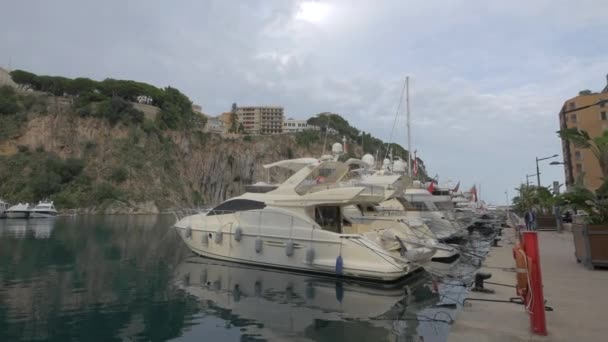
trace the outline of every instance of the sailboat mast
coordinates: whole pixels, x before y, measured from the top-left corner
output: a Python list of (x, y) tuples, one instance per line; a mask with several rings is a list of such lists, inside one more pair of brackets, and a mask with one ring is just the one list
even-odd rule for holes
[(411, 141), (410, 118), (410, 112), (409, 89), (409, 76), (406, 76), (406, 106), (407, 134), (407, 138), (408, 160), (408, 175), (411, 180), (413, 180), (412, 175), (412, 170), (411, 163), (412, 165), (411, 150)]

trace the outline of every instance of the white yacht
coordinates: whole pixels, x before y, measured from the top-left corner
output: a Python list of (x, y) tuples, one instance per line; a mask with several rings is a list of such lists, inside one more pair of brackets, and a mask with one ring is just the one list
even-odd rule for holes
[(35, 207), (30, 210), (29, 217), (32, 218), (47, 218), (56, 217), (58, 213), (54, 206), (53, 202), (44, 201), (40, 201)]
[(404, 210), (407, 217), (415, 217), (423, 219), (436, 236), (439, 241), (444, 241), (462, 237), (465, 232), (462, 228), (456, 221), (451, 210), (446, 203), (452, 204), (441, 196), (434, 196), (425, 189), (406, 189), (403, 194), (394, 197), (380, 204), (383, 210)]
[(228, 261), (307, 272), (384, 282), (393, 281), (404, 277), (428, 263), (436, 251), (436, 240), (432, 238), (420, 238), (411, 232), (407, 225), (393, 220), (380, 227), (370, 228), (368, 223), (350, 221), (343, 213), (345, 207), (358, 204), (376, 203), (386, 197), (383, 190), (369, 186), (341, 186), (336, 183), (349, 172), (347, 164), (330, 161), (315, 161), (302, 166), (297, 172), (274, 190), (264, 193), (247, 193), (224, 202), (208, 212), (182, 218), (175, 225), (186, 245), (198, 255)]
[(30, 207), (28, 203), (23, 204), (19, 203), (8, 208), (5, 213), (7, 218), (28, 218), (30, 213)]
[(5, 211), (8, 209), (9, 205), (9, 204), (1, 199), (0, 200), (0, 218), (3, 218), (5, 214)]

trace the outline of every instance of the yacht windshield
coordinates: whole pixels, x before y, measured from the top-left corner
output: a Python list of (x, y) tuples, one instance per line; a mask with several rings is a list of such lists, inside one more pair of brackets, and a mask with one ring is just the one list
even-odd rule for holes
[(336, 187), (336, 183), (342, 179), (349, 171), (348, 166), (342, 163), (334, 162), (324, 162), (312, 170), (310, 174), (299, 184), (295, 188), (296, 193), (303, 195), (307, 193), (323, 190), (330, 188)]
[(451, 202), (434, 202), (434, 203), (440, 211), (441, 210), (453, 210), (454, 208), (453, 203)]
[(252, 200), (240, 199), (235, 199), (224, 202), (213, 209), (206, 215), (208, 216), (219, 215), (241, 211), (254, 210), (258, 209), (262, 209), (266, 207), (265, 203), (257, 201)]

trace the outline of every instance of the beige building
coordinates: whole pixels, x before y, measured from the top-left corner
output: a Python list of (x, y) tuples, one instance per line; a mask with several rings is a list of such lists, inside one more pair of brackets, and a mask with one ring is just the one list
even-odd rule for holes
[[(608, 128), (608, 85), (599, 93), (588, 91), (581, 91), (578, 96), (565, 101), (559, 114), (560, 128), (575, 128), (586, 131), (592, 137), (597, 137), (602, 135)], [(562, 140), (566, 186), (572, 186), (582, 176), (583, 183), (585, 187), (593, 191), (600, 187), (602, 183), (602, 173), (597, 159), (589, 149), (584, 149), (578, 148), (570, 142), (566, 140)]]
[(238, 120), (243, 126), (246, 133), (257, 134), (269, 134), (282, 133), (284, 117), (283, 111), (284, 113), (283, 107), (277, 106), (247, 106), (243, 107), (237, 107), (236, 111), (238, 116)]
[(283, 121), (283, 132), (286, 133), (293, 133), (305, 130), (319, 130), (319, 127), (313, 125), (309, 125), (306, 120), (296, 119), (290, 118)]

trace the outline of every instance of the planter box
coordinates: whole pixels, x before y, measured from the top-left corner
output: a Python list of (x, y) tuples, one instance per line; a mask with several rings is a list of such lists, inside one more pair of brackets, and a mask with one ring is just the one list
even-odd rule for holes
[(553, 215), (538, 215), (536, 219), (537, 229), (537, 230), (550, 231), (556, 231), (558, 230), (556, 217)]
[(593, 269), (597, 266), (608, 267), (608, 224), (598, 225), (590, 225), (578, 223), (572, 223), (572, 230), (575, 248), (575, 254), (577, 261), (583, 263), (588, 269)]

